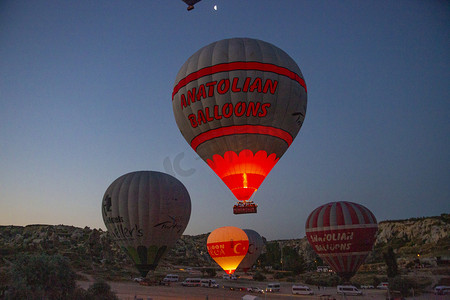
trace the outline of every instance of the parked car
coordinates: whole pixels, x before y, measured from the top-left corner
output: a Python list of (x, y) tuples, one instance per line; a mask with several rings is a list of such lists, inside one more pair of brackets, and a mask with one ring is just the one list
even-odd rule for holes
[(167, 274), (163, 280), (165, 282), (178, 282), (179, 280), (179, 276), (174, 274)]
[(204, 287), (214, 288), (218, 288), (219, 286), (215, 280), (213, 279), (202, 279), (201, 282), (201, 286)]
[(182, 283), (183, 286), (194, 287), (200, 287), (201, 285), (201, 279), (199, 278), (186, 278)]
[(437, 295), (446, 295), (450, 294), (450, 286), (436, 286), (434, 290), (434, 294)]
[(264, 293), (264, 290), (260, 288), (256, 287), (248, 287), (247, 290), (248, 292), (257, 293)]
[(267, 286), (265, 291), (268, 292), (280, 292), (280, 283), (269, 283)]
[(224, 274), (223, 277), (223, 279), (230, 280), (237, 280), (237, 277), (235, 275), (231, 274)]
[(135, 282), (141, 282), (145, 279), (142, 277), (137, 277), (132, 280)]
[(388, 288), (388, 284), (389, 286), (388, 282), (381, 282), (377, 287), (377, 289), (383, 289), (387, 290)]
[(362, 292), (355, 287), (356, 286), (346, 285), (338, 285), (337, 288), (337, 292), (338, 294), (349, 295), (362, 295)]
[(374, 289), (374, 286), (372, 285), (361, 285), (361, 289)]
[(293, 285), (292, 288), (292, 294), (305, 295), (313, 295), (314, 293), (308, 286), (300, 285)]

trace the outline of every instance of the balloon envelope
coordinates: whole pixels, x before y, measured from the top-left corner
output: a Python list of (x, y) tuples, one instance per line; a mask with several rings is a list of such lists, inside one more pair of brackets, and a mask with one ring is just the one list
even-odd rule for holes
[(181, 68), (176, 78), (172, 96), (173, 111), (178, 127), (188, 143), (225, 183), (239, 201), (247, 201), (258, 188), (271, 170), (292, 143), (300, 129), (305, 118), (307, 102), (306, 85), (299, 67), (291, 57), (278, 47), (260, 40), (245, 38), (234, 38), (218, 41), (204, 47), (191, 56)]
[(309, 216), (306, 223), (306, 235), (309, 242), (315, 251), (323, 260), (329, 264), (338, 275), (347, 281), (354, 275), (372, 249), (375, 240), (378, 227), (376, 219), (372, 212), (365, 207), (356, 203), (343, 201), (341, 202), (331, 202), (315, 209)]
[(249, 246), (248, 251), (244, 258), (239, 265), (239, 269), (243, 269), (245, 273), (246, 272), (251, 268), (258, 258), (263, 250), (264, 244), (262, 237), (255, 231), (250, 229), (244, 229), (244, 231), (248, 237), (249, 241)]
[(245, 232), (239, 228), (231, 226), (217, 228), (217, 229), (210, 233), (207, 240), (207, 248), (210, 255), (222, 268), (227, 274), (233, 274), (235, 270), (247, 253), (249, 245), (249, 241)]
[(190, 219), (191, 203), (188, 192), (182, 183), (175, 178), (167, 174), (153, 171), (140, 171), (126, 174), (118, 178), (109, 186), (104, 195), (102, 203), (102, 214), (105, 225), (113, 238), (132, 259), (142, 276), (145, 277), (149, 270), (154, 270), (161, 258), (183, 233)]

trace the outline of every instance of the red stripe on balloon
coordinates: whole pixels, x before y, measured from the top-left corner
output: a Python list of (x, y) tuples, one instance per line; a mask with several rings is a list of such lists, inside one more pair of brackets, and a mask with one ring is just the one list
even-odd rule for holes
[(197, 147), (201, 144), (212, 139), (227, 136), (238, 134), (256, 134), (273, 136), (279, 138), (283, 140), (290, 146), (293, 141), (293, 137), (287, 132), (281, 129), (277, 128), (259, 125), (236, 125), (234, 126), (222, 127), (204, 132), (196, 136), (191, 142), (191, 147), (196, 151)]
[(219, 257), (241, 256), (245, 256), (247, 254), (249, 246), (249, 240), (239, 240), (237, 241), (231, 241), (221, 242), (207, 243), (207, 248), (209, 253), (212, 258)]
[(180, 80), (173, 90), (172, 96), (172, 100), (181, 88), (185, 86), (189, 83), (202, 77), (222, 72), (225, 72), (241, 70), (252, 70), (275, 73), (279, 75), (285, 76), (297, 82), (307, 91), (306, 84), (303, 78), (286, 68), (272, 64), (265, 63), (259, 62), (232, 62), (228, 63), (219, 64), (203, 68), (188, 75), (184, 78)]

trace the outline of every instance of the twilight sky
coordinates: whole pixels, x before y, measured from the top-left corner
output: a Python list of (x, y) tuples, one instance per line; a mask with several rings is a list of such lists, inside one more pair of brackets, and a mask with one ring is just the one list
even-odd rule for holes
[[(379, 221), (450, 213), (450, 3), (446, 1), (397, 0), (393, 1), (203, 0), (189, 13), (181, 0), (91, 1), (80, 0), (28, 1), (3, 0), (0, 4), (0, 225), (61, 224), (104, 229), (100, 206), (105, 189), (118, 177), (131, 171), (146, 170), (162, 171), (176, 176), (188, 189), (192, 202), (192, 215), (185, 234), (207, 233), (218, 227), (231, 225), (255, 230), (268, 239), (303, 238), (306, 218), (318, 206), (333, 201), (354, 201), (369, 208)], [(251, 37), (271, 43), (287, 52), (300, 66), (308, 88), (308, 107), (305, 121), (296, 139), (256, 193), (254, 199), (259, 205), (258, 215), (232, 215), (234, 196), (213, 172), (193, 151), (179, 132), (172, 113), (171, 95), (177, 71), (193, 53), (210, 42), (233, 37)]]

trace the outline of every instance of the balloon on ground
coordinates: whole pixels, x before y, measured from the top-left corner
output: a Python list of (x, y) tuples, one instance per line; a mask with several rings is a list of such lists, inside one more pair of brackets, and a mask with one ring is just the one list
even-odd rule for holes
[(187, 190), (181, 182), (168, 174), (152, 171), (140, 171), (126, 174), (118, 178), (107, 188), (102, 201), (102, 214), (105, 225), (115, 241), (132, 259), (142, 276), (145, 277), (150, 270), (154, 270), (161, 258), (183, 233), (189, 221), (191, 212), (191, 201)]
[(249, 245), (249, 240), (245, 232), (239, 228), (231, 226), (218, 228), (211, 232), (207, 240), (207, 248), (210, 255), (223, 270), (228, 274), (233, 274), (240, 263), (247, 253)]
[(248, 271), (254, 264), (260, 255), (262, 251), (264, 246), (264, 242), (261, 236), (256, 231), (249, 229), (244, 229), (243, 231), (245, 232), (248, 237), (249, 241), (249, 246), (248, 251), (244, 258), (240, 263), (238, 268), (243, 270), (246, 274)]
[(364, 262), (367, 256), (370, 252), (376, 239), (376, 234), (378, 229), (377, 220), (371, 211), (362, 205), (351, 202), (340, 201), (342, 202), (330, 202), (315, 209), (309, 216), (306, 222), (306, 235), (309, 242), (318, 256), (322, 258), (340, 277), (347, 281), (356, 273), (358, 269)]
[(233, 213), (255, 213), (257, 206), (249, 200), (272, 169), (292, 143), (301, 128), (306, 114), (307, 100), (306, 84), (299, 67), (289, 55), (279, 48), (269, 43), (259, 40), (247, 38), (233, 38), (215, 42), (202, 48), (192, 55), (180, 69), (176, 78), (172, 95), (173, 112), (178, 126), (183, 136), (189, 144), (223, 181), (232, 192), (238, 201)]

